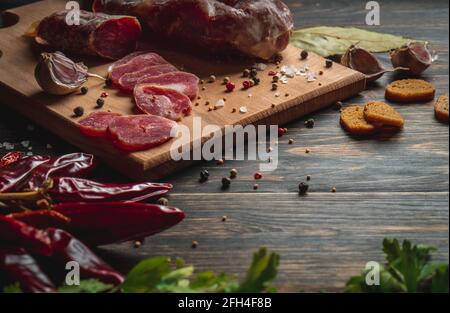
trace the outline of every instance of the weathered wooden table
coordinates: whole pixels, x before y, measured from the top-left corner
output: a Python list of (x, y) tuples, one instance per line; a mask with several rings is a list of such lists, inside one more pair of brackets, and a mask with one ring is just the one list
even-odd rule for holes
[[(306, 130), (303, 119), (288, 126), (289, 134), (281, 139), (279, 168), (263, 178), (257, 191), (253, 191), (253, 175), (258, 169), (258, 162), (226, 162), (222, 167), (212, 163), (200, 164), (167, 179), (176, 186), (170, 197), (171, 205), (184, 209), (189, 217), (179, 226), (147, 240), (145, 246), (137, 250), (129, 244), (104, 247), (99, 252), (116, 267), (126, 270), (143, 258), (159, 255), (183, 257), (198, 269), (230, 272), (242, 275), (250, 262), (252, 252), (263, 245), (281, 254), (281, 268), (276, 284), (281, 291), (340, 291), (350, 276), (358, 273), (368, 261), (383, 261), (381, 244), (384, 237), (394, 237), (437, 246), (439, 250), (435, 256), (437, 260), (448, 261), (449, 219), (449, 127), (434, 120), (433, 104), (394, 105), (407, 118), (404, 131), (390, 138), (382, 137), (364, 140), (351, 138), (339, 127), (339, 111), (331, 108), (315, 114), (316, 128)], [(448, 91), (448, 70), (449, 1), (397, 1), (383, 2), (381, 8), (381, 26), (365, 27), (365, 1), (338, 0), (334, 1), (287, 1), (295, 15), (297, 27), (324, 25), (351, 25), (430, 41), (439, 53), (440, 59), (425, 75), (425, 79), (435, 84), (439, 95)], [(60, 154), (77, 150), (1, 105), (0, 110), (0, 142), (14, 143), (17, 149), (27, 150), (19, 143), (28, 140), (34, 154)], [(395, 75), (387, 75), (359, 97), (349, 100), (345, 104), (362, 103), (369, 100), (383, 99), (384, 87)], [(226, 193), (220, 189), (222, 176), (227, 176), (232, 168), (236, 168), (240, 174)], [(309, 196), (298, 197), (297, 185), (311, 175)], [(113, 173), (107, 168), (100, 168), (98, 176), (103, 179), (122, 181), (127, 180)], [(199, 171), (204, 168), (210, 170), (211, 178), (205, 185), (198, 182)], [(190, 248), (193, 240), (200, 242), (197, 249)], [(288, 145), (288, 139), (296, 140), (293, 145)], [(225, 214), (229, 219), (225, 222), (220, 221)], [(338, 193), (330, 193), (335, 185)], [(310, 154), (305, 153), (306, 148), (311, 150)]]

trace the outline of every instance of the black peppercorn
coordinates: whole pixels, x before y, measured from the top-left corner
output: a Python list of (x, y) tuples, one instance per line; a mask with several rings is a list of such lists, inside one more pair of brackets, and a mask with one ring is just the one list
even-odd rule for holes
[(105, 80), (105, 85), (108, 87), (112, 86), (112, 80), (109, 78)]
[(333, 65), (333, 61), (329, 60), (328, 58), (325, 62), (325, 67), (327, 68), (331, 68)]
[(88, 92), (88, 88), (83, 86), (80, 90), (81, 94), (86, 95)]
[(306, 127), (311, 129), (314, 128), (315, 124), (315, 120), (314, 119), (310, 119), (306, 121), (305, 120), (305, 125)]
[(207, 181), (208, 180), (210, 175), (209, 173), (210, 172), (206, 170), (202, 170), (200, 173), (200, 181), (203, 182)]
[(282, 62), (283, 61), (283, 57), (282, 54), (278, 53), (276, 53), (273, 57), (273, 62), (276, 64), (278, 64)]
[(336, 102), (336, 107), (335, 105), (336, 110), (341, 110), (343, 107), (343, 103), (341, 101), (337, 101), (339, 102)]
[(256, 77), (253, 77), (252, 79), (254, 83), (254, 85), (259, 85), (260, 81), (260, 79)]
[(307, 194), (309, 187), (309, 185), (303, 182), (299, 184), (299, 193), (300, 195), (304, 195)]
[(73, 110), (74, 114), (76, 117), (80, 117), (83, 116), (84, 112), (84, 108), (80, 106), (78, 107), (77, 107)]
[(98, 100), (97, 98), (96, 105), (97, 103), (97, 108), (102, 108), (104, 106), (105, 102), (105, 100), (101, 98), (99, 98)]
[(230, 187), (231, 183), (231, 179), (227, 177), (224, 177), (222, 180), (222, 188), (224, 189), (228, 189)]
[(250, 77), (252, 78), (256, 78), (258, 74), (257, 70), (254, 68), (250, 71)]
[(301, 59), (303, 60), (307, 59), (309, 54), (308, 53), (306, 50), (303, 50), (301, 53)]

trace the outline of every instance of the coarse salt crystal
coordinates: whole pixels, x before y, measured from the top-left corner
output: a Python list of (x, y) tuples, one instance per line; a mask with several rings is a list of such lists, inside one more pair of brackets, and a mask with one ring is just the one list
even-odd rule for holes
[(27, 147), (29, 146), (30, 142), (31, 141), (23, 141), (22, 140), (21, 145), (26, 148)]
[(240, 106), (240, 112), (243, 113), (247, 113), (248, 112), (248, 108), (246, 106), (242, 106), (241, 108)]
[(13, 150), (14, 148), (14, 144), (12, 144), (8, 142), (4, 142), (3, 145), (3, 147), (7, 150)]
[(281, 70), (282, 73), (289, 78), (294, 78), (295, 76), (296, 69), (292, 66), (286, 66), (286, 65), (282, 67)]
[(267, 66), (266, 64), (262, 63), (257, 63), (253, 65), (253, 69), (254, 68), (258, 71), (262, 71), (266, 70)]
[(221, 108), (225, 106), (225, 101), (222, 99), (220, 99), (216, 102), (215, 107), (217, 108)]
[(48, 144), (46, 145), (46, 149), (52, 149), (52, 145)]
[(313, 82), (316, 81), (317, 77), (316, 78), (316, 74), (311, 72), (312, 73), (308, 73), (307, 77), (307, 81), (309, 82)]
[(275, 97), (280, 97), (281, 95), (278, 91), (276, 94), (275, 92)]
[(25, 155), (29, 156), (33, 156), (33, 152), (27, 152), (27, 154)]
[(279, 81), (283, 84), (288, 84), (288, 77), (284, 76), (282, 77), (281, 77)]

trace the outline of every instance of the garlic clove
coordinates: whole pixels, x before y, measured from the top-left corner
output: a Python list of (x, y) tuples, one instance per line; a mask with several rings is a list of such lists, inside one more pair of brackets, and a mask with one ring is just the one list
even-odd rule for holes
[(412, 42), (398, 49), (391, 51), (390, 55), (392, 63), (394, 67), (401, 67), (406, 68), (405, 71), (406, 72), (413, 75), (419, 75), (429, 68), (433, 62), (437, 59), (436, 53), (430, 49), (428, 43)]
[(356, 46), (351, 46), (347, 51), (341, 58), (341, 64), (348, 67), (353, 69), (362, 73), (366, 76), (367, 82), (371, 82), (375, 81), (384, 75), (384, 73), (388, 72), (391, 70), (386, 70), (383, 66), (379, 61), (375, 55), (364, 49)]
[(105, 80), (103, 77), (93, 74), (88, 73), (88, 68), (82, 63), (76, 63), (67, 57), (61, 52), (57, 52), (53, 53), (42, 53), (41, 58), (35, 69), (35, 76), (36, 80), (42, 89), (46, 92), (53, 95), (66, 95), (78, 91), (81, 87), (87, 81), (88, 77), (94, 77)]

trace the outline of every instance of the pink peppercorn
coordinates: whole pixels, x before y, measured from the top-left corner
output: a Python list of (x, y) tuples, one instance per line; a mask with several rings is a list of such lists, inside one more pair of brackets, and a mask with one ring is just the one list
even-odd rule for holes
[(279, 137), (281, 137), (286, 134), (286, 129), (284, 128), (280, 128), (279, 127), (278, 132)]
[(243, 82), (243, 87), (244, 89), (248, 89), (252, 87), (252, 85), (250, 81), (247, 80)]
[(236, 87), (234, 83), (230, 82), (229, 81), (226, 85), (226, 88), (228, 92), (233, 92), (235, 88)]
[(255, 180), (258, 180), (262, 179), (263, 175), (259, 172), (256, 172), (254, 175)]
[(270, 76), (274, 76), (277, 75), (277, 72), (273, 71), (269, 71), (268, 75)]
[(102, 92), (101, 95), (102, 98), (105, 98), (109, 96), (110, 95), (106, 92)]

